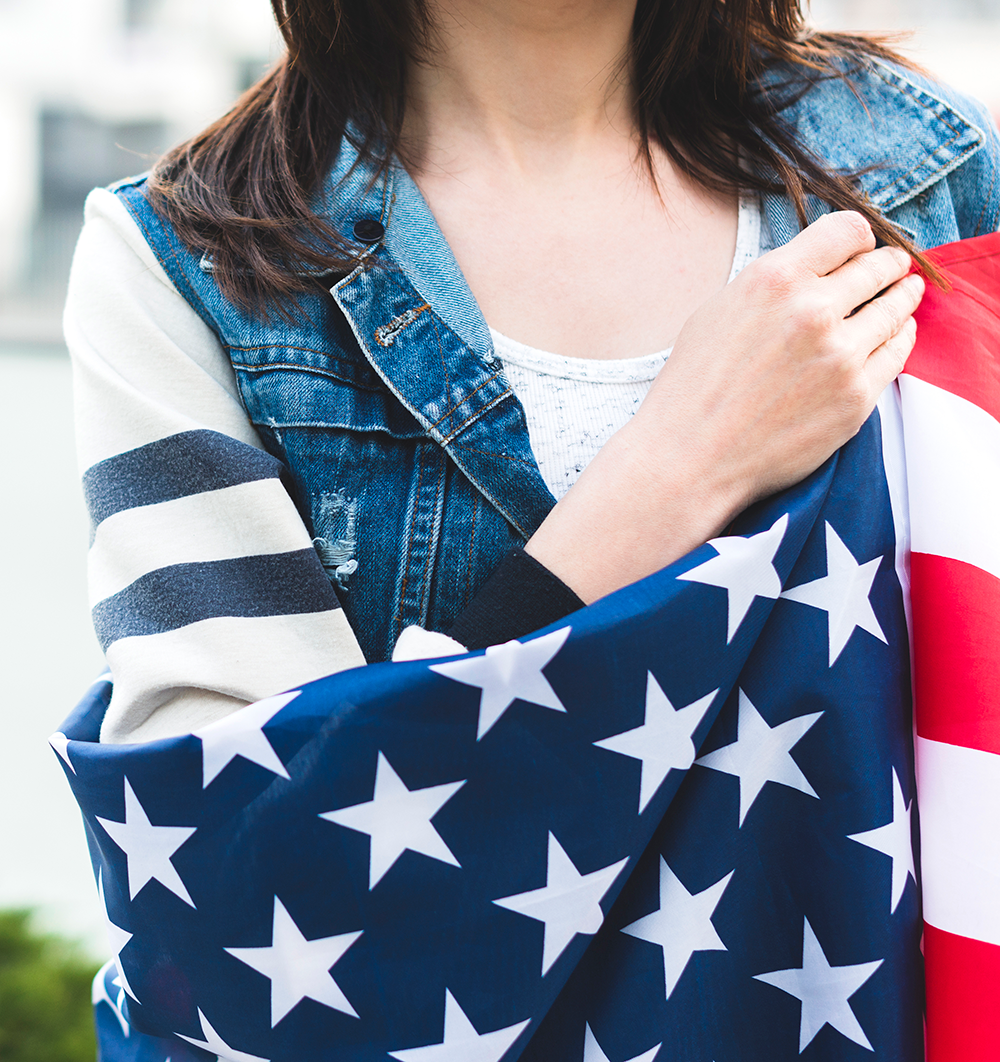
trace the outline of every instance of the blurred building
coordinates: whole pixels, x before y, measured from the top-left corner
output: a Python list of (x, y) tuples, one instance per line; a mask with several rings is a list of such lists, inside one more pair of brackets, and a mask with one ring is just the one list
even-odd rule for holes
[(265, 69), (276, 48), (268, 0), (0, 0), (0, 343), (59, 341), (59, 313), (70, 256), (80, 224), (83, 199), (90, 188), (145, 169), (160, 152), (217, 116)]
[(1000, 0), (811, 0), (812, 22), (823, 29), (843, 29), (894, 33), (899, 35), (896, 46), (905, 54), (941, 79), (979, 98), (988, 105), (995, 119), (1000, 118)]

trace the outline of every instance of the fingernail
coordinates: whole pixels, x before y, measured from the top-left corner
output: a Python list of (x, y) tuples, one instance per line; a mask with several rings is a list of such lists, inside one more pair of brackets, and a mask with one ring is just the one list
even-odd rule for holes
[(926, 286), (923, 277), (915, 273), (909, 275), (905, 281), (909, 290), (913, 291), (914, 293), (923, 292)]

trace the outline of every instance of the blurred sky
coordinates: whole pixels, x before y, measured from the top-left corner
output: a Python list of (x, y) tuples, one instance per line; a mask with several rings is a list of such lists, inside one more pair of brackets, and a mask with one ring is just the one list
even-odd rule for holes
[[(90, 627), (85, 592), (86, 525), (72, 450), (69, 366), (60, 342), (59, 313), (84, 196), (89, 188), (147, 168), (155, 155), (216, 117), (278, 54), (267, 0), (0, 0), (0, 394), (5, 400), (8, 449), (0, 468), (0, 495), (6, 500), (0, 525), (0, 667), (6, 683), (0, 721), (0, 905), (39, 904), (49, 925), (84, 939), (97, 957), (108, 951), (78, 815), (46, 740), (103, 664)], [(812, 21), (826, 29), (916, 31), (901, 47), (931, 71), (983, 99), (1000, 116), (1000, 0), (816, 0)]]

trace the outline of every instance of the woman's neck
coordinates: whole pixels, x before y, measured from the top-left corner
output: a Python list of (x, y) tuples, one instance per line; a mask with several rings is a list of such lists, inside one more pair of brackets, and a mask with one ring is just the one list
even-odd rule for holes
[(487, 322), (503, 334), (539, 349), (581, 357), (618, 358), (667, 348), (692, 310), (727, 281), (738, 226), (736, 196), (719, 196), (689, 181), (657, 144), (651, 145), (655, 182), (641, 161), (626, 63), (635, 0), (428, 0), (437, 46), (411, 73), (401, 157), (424, 196)]
[(595, 150), (611, 141), (635, 142), (629, 90), (623, 67), (634, 11), (634, 0), (428, 0), (435, 39), (433, 53), (410, 70), (404, 145), (410, 167), (416, 172), (441, 173), (487, 161), (525, 180), (544, 179), (591, 161)]

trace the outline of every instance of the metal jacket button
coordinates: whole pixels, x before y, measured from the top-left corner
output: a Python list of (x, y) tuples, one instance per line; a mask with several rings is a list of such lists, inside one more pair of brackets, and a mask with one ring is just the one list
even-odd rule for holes
[(374, 244), (379, 242), (383, 237), (385, 233), (385, 228), (380, 222), (374, 219), (364, 218), (355, 222), (353, 229), (354, 237), (359, 241), (366, 244)]

